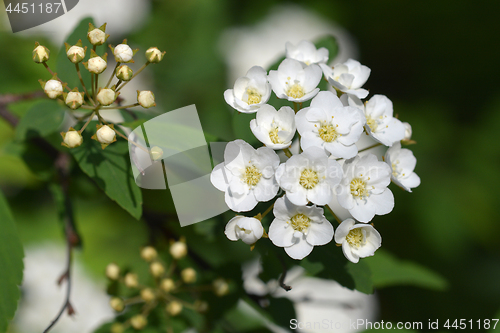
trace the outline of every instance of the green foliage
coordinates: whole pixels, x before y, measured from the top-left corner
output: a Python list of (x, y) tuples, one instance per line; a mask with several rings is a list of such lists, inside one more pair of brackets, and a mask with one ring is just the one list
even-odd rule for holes
[(365, 258), (364, 261), (368, 265), (372, 272), (372, 280), (375, 287), (379, 288), (396, 285), (411, 285), (434, 290), (445, 290), (447, 287), (447, 282), (443, 277), (427, 268), (412, 262), (400, 260), (393, 255), (383, 249), (379, 249), (373, 257)]
[(128, 145), (124, 140), (120, 140), (110, 145), (103, 150), (100, 143), (90, 138), (96, 132), (96, 122), (91, 122), (83, 133), (84, 142), (80, 147), (70, 150), (83, 172), (93, 179), (96, 183), (106, 194), (110, 198), (115, 201), (124, 209), (137, 219), (141, 218), (142, 212), (142, 196), (140, 188), (136, 185), (132, 175), (130, 160), (128, 154)]
[(19, 287), (22, 281), (23, 271), (23, 248), (17, 233), (15, 223), (7, 203), (1, 191), (0, 194), (0, 277), (1, 294), (0, 301), (0, 331), (5, 332), (8, 324), (15, 313), (20, 295)]
[(56, 132), (61, 124), (64, 118), (66, 107), (58, 102), (50, 100), (42, 100), (30, 108), (27, 112), (25, 116), (21, 118), (19, 123), (16, 128), (16, 140), (22, 141), (37, 136), (45, 137)]

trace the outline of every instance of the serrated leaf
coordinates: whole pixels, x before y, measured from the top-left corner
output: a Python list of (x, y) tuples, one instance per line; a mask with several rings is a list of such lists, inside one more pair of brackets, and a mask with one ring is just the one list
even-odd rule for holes
[(97, 183), (97, 184), (106, 194), (110, 198), (116, 202), (124, 209), (137, 219), (141, 218), (142, 212), (142, 194), (140, 188), (136, 185), (132, 175), (130, 160), (128, 156), (128, 145), (125, 141), (120, 139), (107, 147), (103, 150), (100, 143), (90, 138), (95, 132), (96, 122), (91, 122), (83, 134), (84, 141), (81, 146), (70, 150), (82, 170)]
[(379, 249), (373, 257), (365, 258), (364, 261), (370, 268), (372, 272), (372, 279), (375, 286), (379, 288), (397, 285), (411, 285), (429, 289), (440, 290), (444, 290), (448, 287), (445, 279), (436, 273), (427, 268), (413, 262), (401, 260), (384, 250)]
[(0, 305), (0, 332), (5, 332), (10, 321), (14, 316), (21, 293), (19, 287), (21, 285), (23, 274), (23, 256), (24, 258), (23, 248), (18, 235), (14, 221), (7, 203), (2, 193), (0, 192), (0, 275), (0, 286), (1, 290)]
[(66, 107), (54, 101), (48, 100), (44, 100), (32, 106), (27, 112), (24, 117), (21, 118), (16, 130), (15, 139), (19, 141), (25, 140), (29, 138), (39, 136), (44, 137), (56, 132), (61, 124), (64, 118)]

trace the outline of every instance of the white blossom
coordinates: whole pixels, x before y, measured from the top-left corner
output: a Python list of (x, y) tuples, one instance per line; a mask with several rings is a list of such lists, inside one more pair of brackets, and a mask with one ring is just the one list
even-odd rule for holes
[(382, 215), (390, 213), (394, 206), (394, 197), (391, 191), (387, 187), (390, 182), (391, 169), (386, 163), (378, 161), (375, 155), (370, 153), (362, 157), (358, 156), (352, 159), (346, 160), (343, 166), (344, 175), (340, 184), (337, 188), (337, 196), (339, 204), (344, 208), (357, 220), (361, 222), (370, 222), (375, 215)]
[(308, 66), (312, 64), (327, 63), (329, 56), (329, 51), (324, 47), (317, 49), (313, 43), (307, 40), (301, 40), (297, 45), (287, 42), (285, 46), (286, 48), (286, 57), (291, 59), (295, 59)]
[(403, 140), (406, 141), (412, 140), (411, 139), (412, 133), (412, 129), (411, 125), (407, 122), (403, 122), (403, 124), (405, 128), (405, 134)]
[(228, 104), (239, 112), (248, 113), (254, 113), (258, 111), (260, 107), (266, 104), (270, 97), (271, 93), (271, 86), (267, 80), (267, 73), (261, 66), (254, 66), (247, 72), (245, 76), (238, 78), (235, 83), (233, 89), (229, 89), (224, 92), (224, 98)]
[(324, 64), (320, 64), (322, 70), (329, 83), (338, 90), (344, 93), (355, 96), (361, 99), (365, 98), (369, 94), (366, 89), (361, 88), (367, 80), (371, 71), (367, 66), (362, 65), (357, 61), (349, 58), (345, 63), (337, 64), (332, 67), (330, 67)]
[(344, 254), (349, 261), (356, 263), (362, 258), (374, 255), (374, 253), (381, 245), (381, 237), (378, 231), (370, 224), (355, 224), (354, 219), (347, 219), (341, 223), (337, 229), (335, 235), (335, 242), (342, 245), (342, 249)]
[(97, 130), (96, 134), (97, 138), (100, 143), (109, 144), (115, 141), (116, 141), (116, 134), (114, 130), (112, 129), (107, 125), (103, 125), (102, 127)]
[(98, 56), (94, 57), (93, 57), (88, 60), (88, 69), (91, 73), (98, 74), (102, 73), (106, 68), (107, 66), (107, 62), (102, 58)]
[(107, 88), (100, 88), (100, 89), (97, 95), (97, 101), (102, 105), (107, 106), (112, 104), (116, 99), (119, 93), (116, 93), (113, 89)]
[(393, 104), (390, 99), (383, 95), (375, 95), (363, 104), (357, 97), (350, 97), (348, 100), (350, 106), (355, 106), (362, 111), (366, 119), (365, 130), (374, 140), (390, 147), (394, 142), (402, 140), (405, 135), (405, 127), (402, 122), (393, 116)]
[(275, 218), (271, 224), (269, 230), (269, 239), (277, 246), (284, 247), (287, 254), (294, 259), (302, 259), (311, 253), (314, 246), (327, 244), (332, 240), (334, 233), (332, 225), (325, 217), (323, 213), (323, 209), (315, 206), (297, 206), (292, 203), (284, 196), (276, 200), (273, 210)]
[(297, 128), (301, 136), (301, 146), (304, 151), (310, 147), (315, 146), (324, 149), (326, 153), (341, 158), (351, 158), (357, 155), (358, 150), (355, 143), (358, 141), (363, 131), (364, 119), (355, 107), (344, 106), (337, 96), (331, 92), (327, 91), (320, 92), (311, 102), (310, 107), (302, 109), (297, 113), (296, 118)]
[(106, 40), (107, 39), (106, 34), (105, 32), (98, 28), (96, 28), (87, 33), (87, 37), (91, 44), (96, 45), (102, 45)]
[(388, 149), (385, 155), (385, 160), (392, 169), (391, 179), (394, 183), (408, 192), (412, 192), (411, 189), (420, 185), (420, 177), (413, 171), (416, 165), (416, 159), (411, 150), (402, 148), (400, 142), (395, 142), (392, 147)]
[(271, 70), (268, 77), (269, 81), (276, 96), (281, 99), (286, 99), (293, 102), (301, 103), (311, 99), (319, 92), (319, 88), (317, 88), (322, 76), (322, 72), (318, 65), (314, 64), (303, 68), (301, 63), (299, 61), (292, 59), (284, 59), (282, 63), (279, 65), (278, 70)]
[(137, 91), (137, 100), (140, 105), (145, 108), (148, 108), (156, 106), (155, 99), (155, 97), (152, 91)]
[(268, 147), (276, 150), (286, 148), (290, 146), (296, 131), (295, 118), (295, 112), (290, 107), (284, 106), (277, 111), (272, 105), (264, 104), (257, 112), (256, 119), (252, 119), (250, 123), (250, 127), (256, 138)]
[(54, 99), (63, 94), (63, 87), (60, 81), (53, 79), (46, 81), (44, 88), (44, 91), (47, 95), (49, 98)]
[(276, 171), (276, 178), (281, 188), (286, 191), (287, 198), (295, 205), (305, 206), (309, 202), (319, 205), (326, 205), (332, 199), (334, 187), (339, 184), (342, 177), (342, 169), (337, 161), (328, 158), (323, 149), (316, 147), (310, 147), (302, 153), (291, 157), (284, 163), (280, 165)]
[(227, 224), (225, 228), (225, 233), (228, 238), (233, 241), (241, 240), (245, 243), (250, 245), (253, 244), (262, 237), (264, 230), (261, 223), (258, 219), (251, 217), (240, 216), (236, 216), (230, 220)]
[(210, 178), (213, 185), (218, 189), (225, 192), (225, 201), (229, 208), (236, 212), (249, 211), (253, 209), (259, 201), (269, 201), (277, 194), (279, 187), (276, 181), (275, 172), (279, 164), (279, 158), (275, 151), (266, 147), (262, 147), (256, 150), (243, 140), (235, 140), (227, 144), (224, 154), (224, 161), (216, 166), (213, 170)]
[(132, 60), (134, 53), (130, 46), (126, 44), (119, 44), (114, 48), (113, 53), (117, 62), (122, 62), (124, 63), (129, 62)]

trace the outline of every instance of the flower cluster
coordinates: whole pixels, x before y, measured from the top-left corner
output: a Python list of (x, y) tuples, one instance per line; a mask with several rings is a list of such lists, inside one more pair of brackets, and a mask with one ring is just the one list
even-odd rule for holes
[[(325, 245), (333, 239), (342, 249), (347, 259), (356, 263), (360, 258), (371, 256), (381, 244), (381, 235), (370, 223), (375, 215), (389, 214), (394, 206), (394, 195), (388, 187), (391, 181), (401, 188), (409, 192), (420, 184), (420, 179), (413, 171), (417, 162), (411, 151), (400, 146), (411, 143), (411, 126), (393, 116), (393, 103), (384, 95), (375, 95), (363, 102), (369, 93), (363, 86), (370, 76), (370, 69), (353, 59), (328, 67), (328, 49), (317, 48), (310, 41), (302, 41), (298, 45), (286, 44), (286, 56), (277, 69), (267, 72), (259, 66), (252, 67), (245, 76), (237, 79), (233, 88), (225, 91), (224, 98), (231, 107), (241, 113), (257, 113), (249, 125), (254, 135), (264, 146), (256, 149), (242, 139), (228, 142), (224, 154), (224, 161), (216, 166), (211, 174), (211, 183), (225, 194), (225, 201), (230, 209), (239, 213), (252, 211), (259, 202), (275, 201), (264, 213), (251, 217), (238, 215), (230, 220), (224, 232), (231, 241), (241, 240), (253, 247), (260, 238), (267, 237), (278, 247), (282, 247), (291, 258), (302, 259), (311, 253), (314, 246)], [(277, 110), (268, 103), (272, 90), (277, 98), (293, 102)], [(390, 147), (381, 159), (369, 150), (379, 146)], [(272, 210), (274, 217), (266, 232), (261, 220)], [(325, 216), (325, 207), (341, 225), (335, 229)], [(372, 145), (362, 149), (360, 143), (363, 133), (371, 138)], [(319, 84), (323, 76), (332, 88), (320, 92)], [(351, 216), (342, 222), (336, 215)], [(296, 142), (297, 146), (295, 154), (290, 151)]]
[[(71, 126), (68, 131), (61, 133), (63, 140), (62, 145), (71, 148), (76, 148), (83, 143), (82, 133), (90, 122), (95, 119), (99, 121), (96, 132), (91, 138), (100, 143), (103, 149), (116, 141), (116, 134), (126, 139), (128, 138), (115, 128), (113, 124), (109, 123), (103, 119), (103, 114), (110, 109), (125, 109), (138, 106), (149, 108), (156, 105), (154, 95), (151, 91), (137, 91), (137, 103), (123, 106), (119, 97), (121, 89), (151, 63), (157, 63), (161, 61), (165, 52), (161, 52), (154, 46), (145, 51), (146, 63), (135, 72), (127, 65), (134, 62), (133, 58), (137, 51), (132, 49), (125, 40), (115, 47), (108, 45), (114, 57), (116, 64), (106, 85), (99, 87), (99, 75), (105, 71), (108, 65), (107, 52), (101, 55), (97, 54), (97, 46), (105, 43), (109, 36), (105, 31), (106, 24), (97, 28), (90, 23), (87, 35), (88, 40), (93, 47), (90, 51), (90, 55), (87, 61), (83, 61), (88, 53), (87, 46), (83, 47), (81, 39), (73, 45), (65, 44), (65, 53), (69, 61), (75, 64), (76, 72), (79, 78), (82, 91), (77, 87), (70, 89), (49, 67), (46, 62), (50, 59), (50, 51), (45, 47), (36, 43), (32, 56), (35, 63), (43, 64), (52, 76), (51, 80), (45, 81), (39, 80), (42, 87), (48, 98), (61, 100), (72, 110), (88, 110), (82, 118), (72, 112), (73, 117), (78, 121), (87, 120), (82, 127), (77, 130)], [(91, 75), (91, 82), (84, 82), (80, 70), (80, 62), (85, 68)]]

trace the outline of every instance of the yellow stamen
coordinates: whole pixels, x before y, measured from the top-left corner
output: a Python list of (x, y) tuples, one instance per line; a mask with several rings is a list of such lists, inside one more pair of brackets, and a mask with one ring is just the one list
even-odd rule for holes
[(365, 243), (364, 237), (361, 228), (355, 228), (351, 230), (350, 231), (346, 237), (347, 242), (352, 246), (355, 247), (359, 248), (361, 245)]
[(366, 182), (360, 178), (353, 178), (350, 184), (350, 189), (351, 193), (354, 197), (363, 198), (369, 196), (369, 192), (366, 187)]
[(297, 99), (302, 97), (305, 95), (304, 88), (300, 85), (297, 83), (296, 83), (290, 87), (287, 91), (286, 94), (290, 97)]
[(299, 182), (300, 186), (301, 185), (306, 189), (311, 189), (315, 187), (319, 182), (319, 178), (317, 172), (313, 170), (309, 169), (305, 169), (301, 174)]
[(250, 166), (246, 167), (245, 173), (242, 179), (246, 184), (252, 187), (257, 185), (261, 178), (262, 174), (259, 170), (259, 169), (252, 165), (253, 166)]
[(300, 231), (301, 232), (306, 231), (309, 227), (311, 222), (310, 218), (303, 214), (296, 214), (296, 215), (292, 217), (290, 221), (291, 223), (292, 228), (296, 231)]

